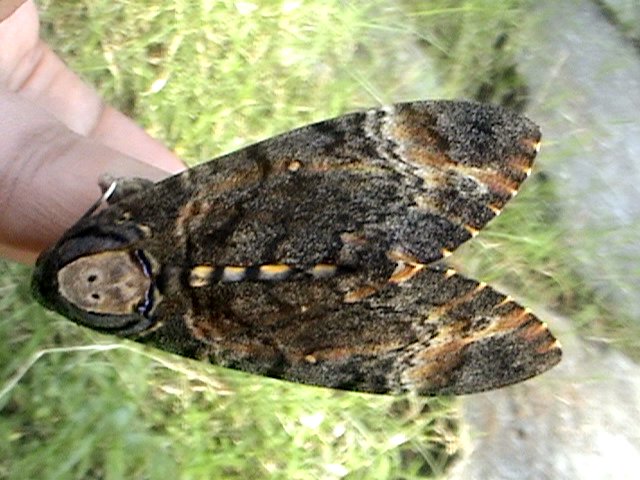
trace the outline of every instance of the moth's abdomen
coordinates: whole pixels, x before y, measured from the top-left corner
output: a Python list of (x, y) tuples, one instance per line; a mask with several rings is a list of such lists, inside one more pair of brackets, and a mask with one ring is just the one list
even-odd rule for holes
[(307, 268), (282, 264), (269, 264), (250, 266), (224, 265), (226, 266), (199, 265), (189, 269), (186, 273), (187, 285), (193, 288), (202, 288), (219, 282), (223, 283), (249, 281), (261, 281), (270, 282), (292, 280), (306, 276), (317, 279), (325, 279), (341, 273), (345, 269), (334, 264), (320, 263)]

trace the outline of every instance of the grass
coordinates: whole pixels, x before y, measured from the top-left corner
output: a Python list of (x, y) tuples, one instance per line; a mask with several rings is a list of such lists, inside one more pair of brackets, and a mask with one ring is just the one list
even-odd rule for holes
[[(457, 452), (455, 403), (448, 399), (393, 398), (335, 392), (260, 378), (192, 362), (82, 329), (34, 304), (28, 290), (29, 268), (2, 262), (0, 270), (0, 478), (104, 479), (141, 478), (409, 479), (441, 476)], [(520, 2), (436, 1), (405, 6), (380, 0), (359, 2), (298, 0), (253, 2), (192, 0), (137, 2), (42, 0), (43, 35), (75, 70), (99, 89), (107, 100), (132, 116), (192, 165), (299, 125), (362, 107), (400, 100), (457, 96), (483, 96), (519, 105), (523, 84), (513, 70), (509, 49), (518, 45), (514, 30)], [(500, 279), (522, 296), (533, 285), (551, 305), (560, 304), (586, 319), (602, 310), (581, 295), (566, 304), (580, 282), (560, 252), (561, 228), (551, 219), (553, 188), (538, 175), (497, 221), (460, 253), (467, 272), (479, 272), (482, 280)], [(497, 31), (509, 38), (506, 48)], [(426, 47), (435, 60), (423, 55)], [(484, 84), (501, 86), (489, 91)], [(467, 68), (478, 75), (464, 75)]]

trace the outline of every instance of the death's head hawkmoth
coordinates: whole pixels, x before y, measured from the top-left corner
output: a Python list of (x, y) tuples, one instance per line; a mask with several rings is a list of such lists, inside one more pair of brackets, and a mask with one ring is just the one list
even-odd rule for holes
[(467, 394), (504, 386), (535, 376), (559, 362), (562, 350), (543, 322), (508, 297), (481, 283), (465, 278), (439, 262), (496, 216), (529, 174), (540, 140), (539, 128), (528, 119), (497, 107), (461, 101), (412, 102), (356, 113), (303, 127), (237, 151), (155, 184), (141, 180), (120, 180), (105, 198), (109, 205), (88, 213), (37, 260), (32, 291), (43, 305), (93, 329), (134, 339), (171, 352), (254, 373), (307, 384), (372, 393)]

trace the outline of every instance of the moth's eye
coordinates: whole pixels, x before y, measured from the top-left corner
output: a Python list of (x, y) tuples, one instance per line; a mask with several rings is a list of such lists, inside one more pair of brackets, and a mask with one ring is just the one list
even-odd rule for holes
[(127, 251), (108, 251), (79, 258), (60, 269), (57, 275), (60, 295), (68, 301), (83, 310), (95, 313), (115, 315), (129, 315), (137, 311), (139, 306), (146, 303), (151, 285), (151, 279), (137, 256)]

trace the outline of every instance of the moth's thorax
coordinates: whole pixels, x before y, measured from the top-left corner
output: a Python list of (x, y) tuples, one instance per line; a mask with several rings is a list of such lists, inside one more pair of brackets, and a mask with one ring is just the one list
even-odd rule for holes
[(60, 294), (70, 302), (82, 310), (101, 314), (124, 315), (146, 309), (152, 285), (148, 270), (139, 255), (128, 251), (108, 251), (78, 258), (60, 269), (57, 275)]

